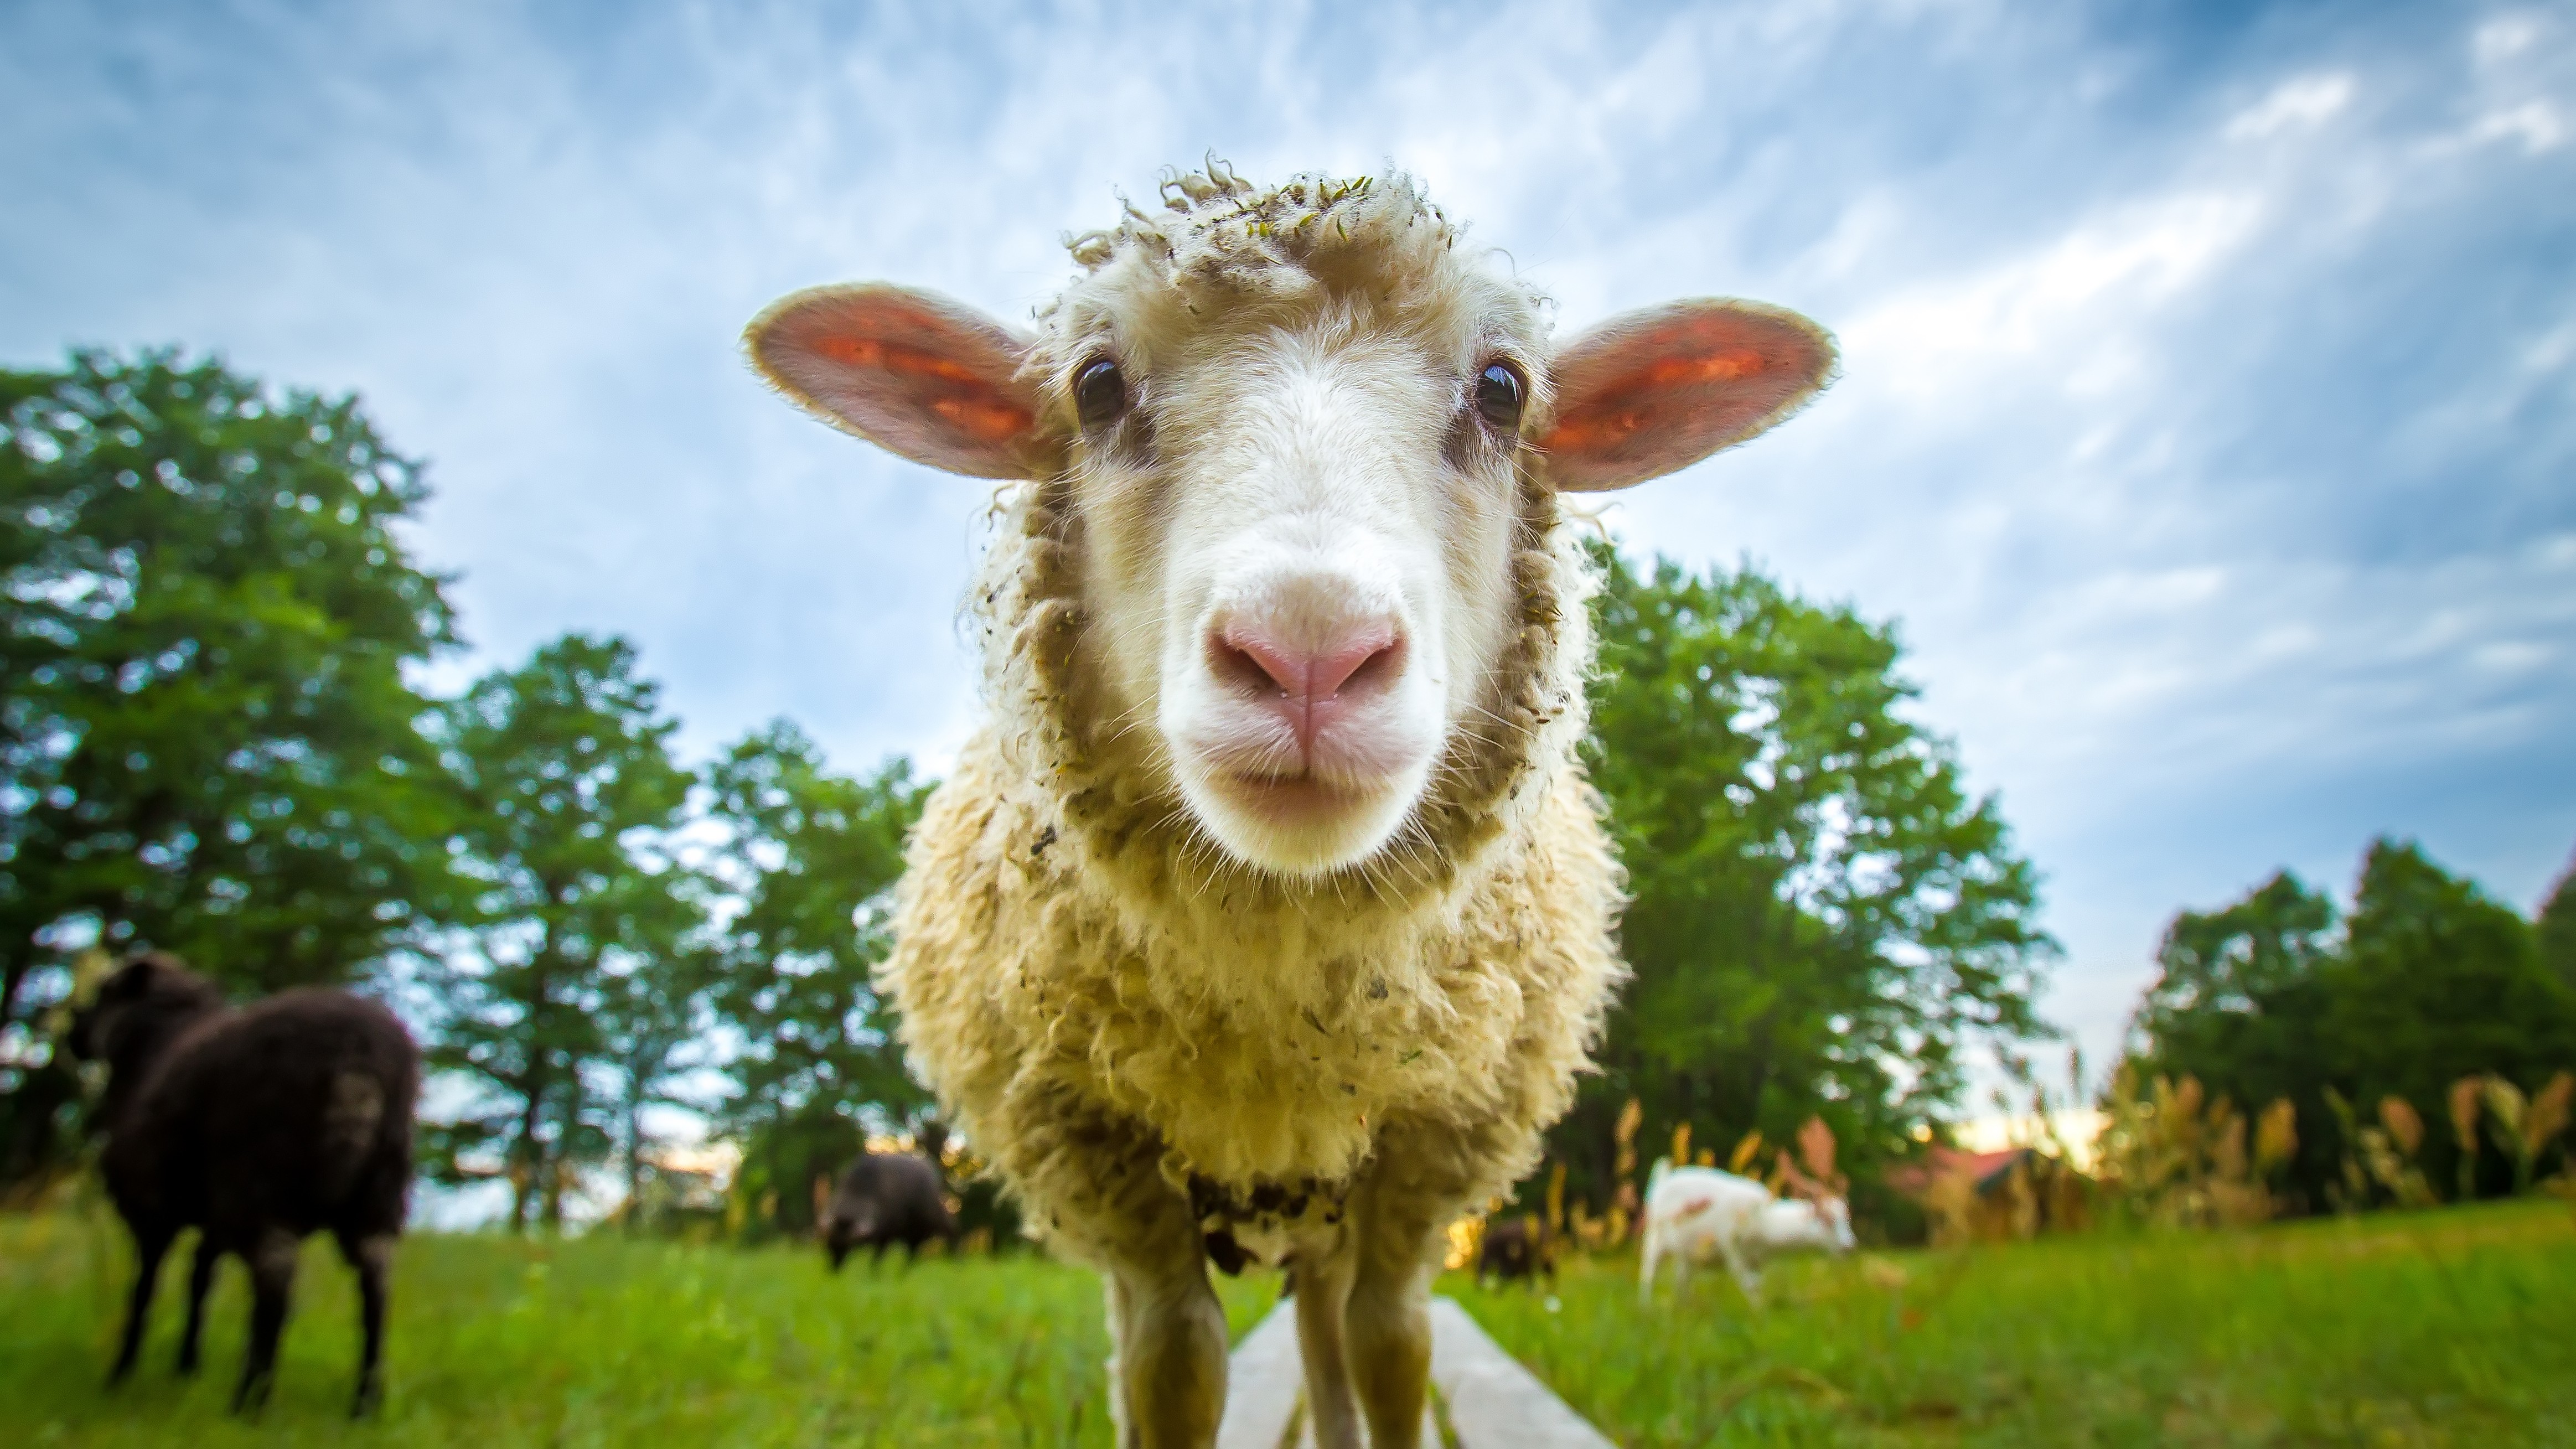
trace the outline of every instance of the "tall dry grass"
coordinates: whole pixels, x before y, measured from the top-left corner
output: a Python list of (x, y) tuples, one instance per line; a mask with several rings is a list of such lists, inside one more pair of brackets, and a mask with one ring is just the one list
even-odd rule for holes
[(2296, 1107), (2280, 1098), (2262, 1108), (2250, 1127), (2242, 1112), (2223, 1095), (2211, 1099), (2200, 1082), (2188, 1074), (2178, 1081), (2160, 1075), (2140, 1089), (2131, 1066), (2122, 1064), (2104, 1104), (2104, 1122), (2094, 1147), (2097, 1176), (2106, 1196), (2130, 1218), (2164, 1227), (2242, 1226), (2271, 1220), (2282, 1208), (2279, 1178), (2297, 1151)]
[[(2211, 1098), (2196, 1078), (2137, 1080), (2133, 1067), (2124, 1063), (2103, 1103), (2104, 1123), (2095, 1145), (2099, 1178), (2106, 1195), (2134, 1220), (2177, 1227), (2242, 1226), (2266, 1221), (2284, 1211), (2280, 1177), (2298, 1150), (2297, 1109), (2287, 1097), (2273, 1100), (2249, 1123), (2225, 1096)], [(2459, 1153), (2452, 1202), (2474, 1199), (2480, 1161), (2491, 1139), (2511, 1164), (2516, 1195), (2547, 1185), (2534, 1182), (2540, 1162), (2568, 1127), (2576, 1096), (2576, 1074), (2561, 1071), (2528, 1099), (2511, 1081), (2492, 1073), (2463, 1076), (2448, 1089), (2445, 1103)], [(2327, 1184), (2328, 1206), (2345, 1215), (2385, 1207), (2414, 1210), (2444, 1202), (2420, 1164), (2428, 1128), (2419, 1109), (2401, 1096), (2383, 1095), (2365, 1118), (2359, 1107), (2330, 1085), (2321, 1091), (2342, 1148), (2336, 1178)], [(2576, 1189), (2576, 1167), (2559, 1174), (2565, 1185)]]

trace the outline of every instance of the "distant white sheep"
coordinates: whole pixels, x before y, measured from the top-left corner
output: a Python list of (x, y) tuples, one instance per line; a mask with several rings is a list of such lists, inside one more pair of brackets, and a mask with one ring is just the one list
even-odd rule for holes
[(1641, 1227), (1640, 1299), (1650, 1304), (1659, 1264), (1671, 1260), (1678, 1293), (1694, 1263), (1722, 1259), (1750, 1300), (1758, 1297), (1762, 1267), (1775, 1258), (1807, 1251), (1848, 1252), (1854, 1245), (1846, 1199), (1836, 1192), (1781, 1200), (1759, 1181), (1712, 1168), (1672, 1167), (1659, 1159), (1650, 1174)]
[(1558, 346), (1531, 288), (1494, 270), (1405, 177), (1255, 186), (1217, 165), (1165, 184), (1165, 208), (1071, 242), (1082, 273), (1025, 335), (938, 296), (878, 284), (821, 288), (783, 299), (748, 329), (753, 362), (793, 400), (901, 456), (967, 476), (1016, 480), (971, 599), (991, 715), (934, 796), (911, 846), (883, 982), (916, 1063), (1046, 1239), (1106, 1272), (1122, 1444), (1207, 1445), (1224, 1403), (1227, 1328), (1205, 1266), (1294, 1257), (1310, 1422), (1325, 1449), (1357, 1445), (1363, 1412), (1378, 1449), (1414, 1445), (1428, 1380), (1428, 1286), (1448, 1223), (1534, 1166), (1541, 1130), (1563, 1113), (1620, 971), (1611, 933), (1622, 885), (1579, 762), (1593, 577), (1558, 493), (1624, 487), (1696, 462), (1794, 412), (1830, 375), (1831, 340), (1797, 315), (1740, 301), (1686, 301), (1624, 316)]

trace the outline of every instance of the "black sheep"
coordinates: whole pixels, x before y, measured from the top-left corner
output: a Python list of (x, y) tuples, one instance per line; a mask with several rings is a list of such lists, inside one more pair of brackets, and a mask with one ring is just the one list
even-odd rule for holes
[(1490, 1220), (1487, 1225), (1477, 1261), (1476, 1278), (1481, 1287), (1489, 1275), (1499, 1283), (1518, 1279), (1533, 1282), (1542, 1274), (1554, 1285), (1553, 1253), (1544, 1227), (1525, 1217)]
[(100, 1118), (108, 1135), (102, 1166), (110, 1195), (135, 1238), (140, 1265), (110, 1383), (120, 1381), (136, 1363), (161, 1261), (182, 1228), (199, 1228), (178, 1369), (196, 1369), (204, 1300), (221, 1254), (241, 1256), (251, 1272), (254, 1296), (250, 1341), (233, 1408), (257, 1408), (267, 1398), (301, 1240), (316, 1230), (330, 1230), (360, 1283), (363, 1347), (352, 1415), (365, 1414), (380, 1399), (380, 1360), (389, 1258), (405, 1216), (421, 1055), (404, 1027), (380, 1004), (334, 989), (298, 989), (233, 1012), (214, 987), (167, 953), (135, 956), (103, 983), (94, 1002), (76, 1015), (69, 1044), (76, 1057), (105, 1060), (111, 1071)]
[(911, 1153), (863, 1153), (843, 1174), (828, 1206), (822, 1233), (832, 1268), (837, 1271), (854, 1247), (871, 1246), (874, 1261), (881, 1262), (888, 1246), (900, 1242), (916, 1258), (921, 1244), (936, 1237), (955, 1247), (960, 1231), (946, 1204), (943, 1182), (936, 1168), (926, 1159)]

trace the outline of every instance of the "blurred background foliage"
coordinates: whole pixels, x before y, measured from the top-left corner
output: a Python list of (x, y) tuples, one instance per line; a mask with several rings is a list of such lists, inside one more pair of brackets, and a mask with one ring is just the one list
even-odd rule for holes
[(1640, 1102), (1642, 1140), (1659, 1143), (1685, 1123), (1720, 1153), (1752, 1130), (1783, 1143), (1809, 1115), (1821, 1115), (1844, 1145), (1846, 1166), (1866, 1180), (1957, 1106), (1970, 1044), (2046, 1036), (2033, 1004), (2055, 945), (2037, 924), (2037, 872), (2014, 851), (1996, 799), (1968, 795), (1949, 744), (1905, 716), (1915, 689), (1901, 677), (1894, 628), (1804, 600), (1749, 565), (1696, 577), (1662, 558), (1643, 569), (1604, 543), (1594, 550), (1606, 578), (1597, 609), (1600, 656), (1587, 761), (1609, 809), (1631, 890), (1621, 941), (1635, 978), (1619, 1002), (1576, 1109), (1550, 1136), (1576, 1198), (1602, 1205), (1618, 1193), (1617, 1117), (1627, 1100)]
[[(2300, 1135), (2276, 1185), (2290, 1211), (2321, 1209), (2350, 1194), (2346, 1158), (2360, 1149), (2361, 1123), (2375, 1115), (2449, 1121), (2455, 1083), (2491, 1074), (2521, 1093), (2541, 1092), (2556, 1073), (2576, 1068), (2576, 963), (2565, 955), (2576, 894), (2562, 881), (2534, 923), (2443, 870), (2414, 846), (2382, 839), (2369, 846), (2349, 910), (2285, 871), (2220, 911), (2179, 913), (2158, 952), (2161, 972), (2136, 1016), (2138, 1049), (2125, 1100), (2149, 1101), (2155, 1078), (2192, 1083), (2208, 1098), (2248, 1110), (2279, 1100), (2291, 1103)], [(2457, 1196), (2498, 1195), (2526, 1185), (2501, 1141), (2482, 1154), (2472, 1133), (2416, 1133), (2403, 1150), (2429, 1182)], [(2392, 1099), (2404, 1113), (2380, 1111)]]
[[(815, 1186), (868, 1143), (915, 1146), (947, 1161), (969, 1226), (1006, 1241), (1015, 1221), (907, 1070), (872, 982), (904, 841), (931, 787), (903, 758), (841, 776), (796, 724), (776, 720), (695, 767), (677, 758), (659, 689), (624, 639), (569, 634), (443, 698), (419, 682), (458, 642), (440, 580), (401, 541), (427, 495), (419, 465), (388, 448), (353, 398), (275, 392), (210, 360), (76, 352), (59, 371), (0, 373), (0, 1174), (0, 1191), (28, 1192), (78, 1164), (82, 1085), (52, 1048), (84, 960), (146, 944), (178, 951), (242, 998), (306, 982), (352, 982), (396, 999), (428, 1037), (443, 1086), (419, 1140), (433, 1181), (506, 1184), (509, 1226), (562, 1229), (585, 1191), (627, 1229), (758, 1238), (811, 1231)], [(2191, 1220), (2518, 1191), (2548, 1173), (2552, 1074), (2576, 1065), (2576, 885), (2529, 922), (2400, 842), (2374, 843), (2349, 908), (2285, 873), (2223, 909), (2174, 918), (2125, 1063), (2054, 1098), (2035, 1085), (2026, 1052), (2052, 1035), (2033, 1003), (2058, 949), (2039, 924), (2039, 883), (1992, 797), (1969, 793), (1950, 745), (1914, 720), (1895, 626), (1807, 600), (1750, 564), (1698, 574), (1603, 545), (1591, 773), (1608, 802), (1633, 893), (1622, 936), (1635, 979), (1523, 1205), (1561, 1223), (1632, 1214), (1641, 1154), (1730, 1162), (1754, 1172), (1811, 1117), (1829, 1126), (1866, 1229), (1900, 1238), (1965, 1214), (2032, 1226), (2050, 1215), (2011, 1192), (2082, 1196), (2062, 1141), (1962, 1193), (1937, 1173), (1978, 1052), (1994, 1050), (2037, 1109), (2100, 1105), (2103, 1182)]]

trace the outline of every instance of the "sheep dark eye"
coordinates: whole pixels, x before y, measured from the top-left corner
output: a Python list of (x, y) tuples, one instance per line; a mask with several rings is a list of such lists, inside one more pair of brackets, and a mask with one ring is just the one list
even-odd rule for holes
[(1080, 422), (1086, 427), (1100, 426), (1116, 418), (1126, 408), (1126, 394), (1122, 376), (1116, 364), (1105, 358), (1086, 364), (1076, 376), (1073, 390)]
[(1498, 362), (1488, 366), (1479, 377), (1476, 388), (1476, 406), (1481, 416), (1499, 432), (1512, 435), (1518, 430), (1523, 405), (1524, 385), (1520, 375), (1506, 364)]

